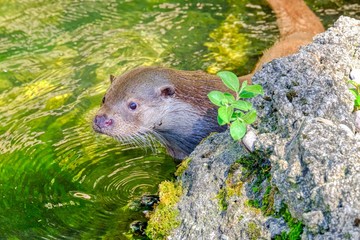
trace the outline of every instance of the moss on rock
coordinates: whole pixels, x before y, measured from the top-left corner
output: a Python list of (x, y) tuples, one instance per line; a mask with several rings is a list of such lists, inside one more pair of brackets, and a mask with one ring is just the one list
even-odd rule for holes
[(249, 239), (254, 240), (256, 240), (260, 238), (261, 234), (261, 230), (258, 225), (254, 222), (249, 222), (248, 225), (247, 232), (249, 236)]
[(282, 207), (279, 212), (275, 214), (275, 217), (282, 217), (285, 221), (289, 228), (289, 232), (283, 232), (279, 235), (275, 236), (275, 240), (300, 240), (303, 230), (304, 224), (300, 221), (299, 220), (292, 217), (290, 212), (286, 204), (283, 204)]
[(151, 239), (164, 239), (170, 234), (172, 230), (180, 225), (180, 222), (177, 217), (179, 213), (175, 206), (179, 200), (182, 193), (182, 187), (180, 183), (176, 182), (168, 181), (163, 181), (159, 186), (159, 193), (160, 201), (154, 212), (151, 213), (148, 225), (145, 231), (147, 236)]
[(189, 158), (184, 159), (177, 167), (177, 171), (176, 169), (175, 176), (177, 177), (181, 177), (181, 176), (185, 171), (188, 167), (188, 165), (191, 161), (193, 159)]
[(233, 196), (239, 196), (241, 195), (241, 191), (243, 187), (243, 182), (234, 176), (235, 171), (238, 169), (238, 166), (232, 166), (230, 169), (228, 176), (225, 182), (225, 186), (219, 190), (218, 195), (217, 193), (216, 197), (218, 200), (219, 207), (221, 211), (227, 210), (228, 204), (228, 200)]

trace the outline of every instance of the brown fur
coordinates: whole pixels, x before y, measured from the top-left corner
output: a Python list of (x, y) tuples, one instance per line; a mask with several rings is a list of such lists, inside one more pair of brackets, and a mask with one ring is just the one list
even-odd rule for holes
[[(188, 155), (200, 141), (212, 131), (221, 131), (226, 128), (217, 125), (216, 114), (216, 109), (208, 100), (206, 94), (198, 94), (198, 90), (205, 93), (218, 89), (220, 80), (217, 76), (210, 75), (200, 71), (180, 71), (166, 68), (152, 67), (142, 67), (133, 70), (125, 74), (114, 79), (104, 98), (105, 100), (98, 113), (93, 126), (96, 131), (118, 138), (123, 141), (136, 141), (142, 144), (147, 142), (146, 136), (153, 135), (165, 145), (169, 153), (174, 157), (180, 159)], [(130, 102), (136, 102), (138, 109), (132, 110), (128, 107)], [(103, 124), (106, 119), (112, 122), (108, 127)]]
[[(93, 126), (96, 131), (115, 137), (122, 141), (134, 141), (140, 144), (148, 142), (149, 136), (153, 136), (165, 145), (170, 155), (179, 159), (183, 158), (189, 154), (201, 140), (211, 132), (224, 130), (226, 128), (218, 126), (216, 117), (218, 109), (207, 99), (207, 94), (213, 90), (228, 91), (218, 77), (199, 71), (183, 71), (157, 67), (140, 67), (116, 78), (111, 77), (112, 84), (105, 95), (103, 103), (95, 118)], [(296, 52), (300, 46), (310, 42), (315, 34), (324, 30), (319, 20), (305, 4), (302, 0), (267, 0), (276, 13), (280, 34), (280, 40), (272, 47), (266, 51), (251, 74), (238, 78), (242, 81), (246, 80), (250, 82), (253, 73), (265, 63), (275, 58), (285, 56)], [(130, 108), (135, 103), (136, 109)]]
[(324, 31), (325, 30), (319, 19), (307, 6), (303, 0), (267, 0), (267, 1), (275, 13), (277, 18), (277, 23), (280, 33), (280, 38), (272, 47), (265, 51), (252, 72), (252, 73), (238, 78), (243, 81), (247, 80), (250, 84), (252, 75), (258, 70), (261, 69), (262, 65), (276, 58), (287, 56), (298, 51), (300, 47), (310, 43), (315, 35)]

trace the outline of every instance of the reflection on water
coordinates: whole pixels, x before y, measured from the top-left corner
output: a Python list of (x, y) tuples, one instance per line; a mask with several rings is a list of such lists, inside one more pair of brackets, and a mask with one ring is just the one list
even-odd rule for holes
[[(239, 3), (235, 7), (232, 1), (211, 0), (207, 1), (147, 1), (139, 0), (92, 2), (37, 1), (33, 0), (0, 1), (0, 238), (21, 239), (124, 239), (129, 229), (129, 223), (137, 219), (143, 220), (142, 214), (125, 207), (131, 200), (145, 193), (154, 194), (160, 181), (172, 178), (176, 163), (159, 148), (152, 150), (123, 145), (108, 137), (95, 134), (91, 128), (92, 118), (109, 83), (107, 78), (111, 74), (120, 74), (127, 70), (140, 65), (163, 65), (188, 70), (230, 68), (240, 73), (248, 73), (263, 50), (276, 40), (277, 33), (275, 18), (263, 1), (252, 1), (253, 4)], [(338, 5), (338, 1), (309, 1), (327, 26), (342, 13), (359, 17), (360, 7), (355, 0)]]

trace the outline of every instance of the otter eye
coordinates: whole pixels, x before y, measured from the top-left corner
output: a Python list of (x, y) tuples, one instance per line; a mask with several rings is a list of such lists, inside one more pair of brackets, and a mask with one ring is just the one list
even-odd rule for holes
[(135, 110), (137, 108), (137, 104), (134, 102), (130, 102), (128, 106), (131, 110)]

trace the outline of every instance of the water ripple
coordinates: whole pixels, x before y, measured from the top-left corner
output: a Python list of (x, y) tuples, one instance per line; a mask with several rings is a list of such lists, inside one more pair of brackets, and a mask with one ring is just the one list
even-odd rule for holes
[[(146, 193), (156, 194), (158, 182), (172, 177), (176, 165), (164, 152), (164, 148), (148, 149), (122, 144), (106, 136), (95, 134), (90, 125), (109, 83), (109, 74), (117, 75), (139, 65), (163, 65), (190, 70), (204, 69), (216, 60), (203, 57), (210, 51), (203, 45), (210, 40), (209, 35), (222, 24), (230, 13), (236, 15), (237, 23), (255, 46), (246, 52), (257, 61), (260, 51), (268, 46), (277, 36), (275, 18), (263, 1), (254, 1), (251, 5), (241, 4), (232, 5), (219, 0), (205, 1), (186, 1), (174, 3), (160, 1), (49, 1), (19, 0), (0, 3), (0, 238), (9, 239), (124, 239), (130, 223), (135, 219), (143, 219), (142, 213), (125, 208), (128, 203)], [(340, 14), (359, 16), (359, 5), (356, 0), (352, 0), (340, 8), (330, 3), (328, 9), (314, 2), (314, 7), (327, 26)]]

